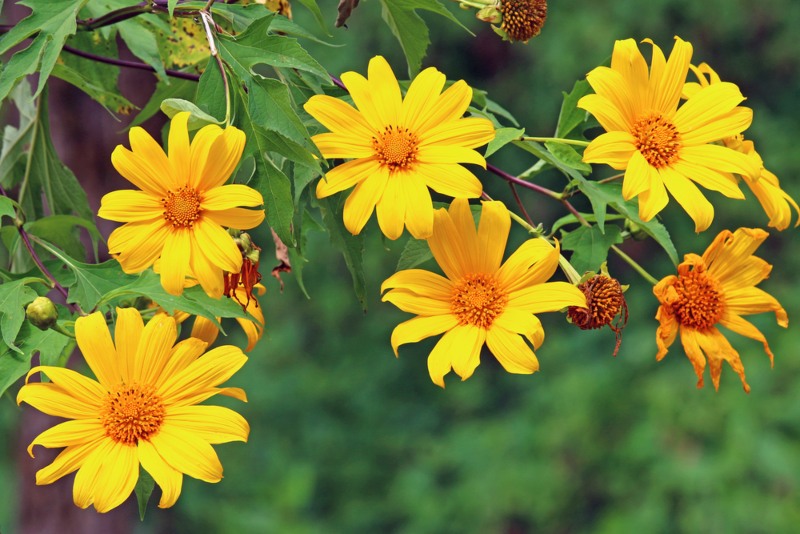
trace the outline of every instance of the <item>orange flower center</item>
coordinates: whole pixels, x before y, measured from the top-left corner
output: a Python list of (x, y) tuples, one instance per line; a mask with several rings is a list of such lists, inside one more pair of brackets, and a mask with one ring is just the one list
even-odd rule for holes
[(489, 328), (493, 322), (504, 310), (508, 301), (508, 296), (499, 286), (497, 282), (491, 275), (483, 274), (470, 274), (463, 277), (453, 288), (451, 299), (451, 311), (457, 318), (461, 325), (471, 325), (485, 328)]
[(165, 415), (165, 407), (161, 398), (157, 393), (154, 386), (147, 384), (134, 384), (121, 384), (108, 394), (101, 407), (101, 420), (107, 436), (119, 443), (132, 445), (157, 433), (163, 423)]
[(406, 169), (416, 161), (419, 142), (417, 136), (406, 128), (401, 127), (387, 126), (385, 130), (376, 137), (372, 137), (372, 144), (376, 154), (381, 164), (389, 166), (391, 171)]
[(659, 168), (667, 167), (674, 163), (678, 158), (680, 147), (680, 135), (675, 126), (661, 115), (656, 112), (639, 119), (634, 123), (632, 133), (635, 147), (652, 167)]
[(671, 303), (672, 309), (678, 321), (682, 325), (702, 331), (707, 331), (719, 322), (724, 312), (724, 299), (718, 281), (706, 274), (702, 267), (695, 266), (695, 268), (687, 273), (679, 275), (672, 286), (677, 296)]
[(201, 211), (200, 207), (201, 201), (199, 193), (195, 189), (188, 187), (181, 187), (176, 192), (170, 191), (160, 200), (164, 207), (164, 218), (175, 227), (191, 227), (195, 221), (199, 218)]

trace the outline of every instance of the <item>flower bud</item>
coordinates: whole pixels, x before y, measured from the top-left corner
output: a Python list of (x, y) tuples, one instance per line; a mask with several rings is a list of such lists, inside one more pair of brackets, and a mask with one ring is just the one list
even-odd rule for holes
[(39, 296), (30, 303), (26, 309), (26, 316), (29, 322), (41, 330), (46, 330), (52, 327), (56, 324), (58, 317), (58, 312), (52, 301), (48, 298), (43, 296)]

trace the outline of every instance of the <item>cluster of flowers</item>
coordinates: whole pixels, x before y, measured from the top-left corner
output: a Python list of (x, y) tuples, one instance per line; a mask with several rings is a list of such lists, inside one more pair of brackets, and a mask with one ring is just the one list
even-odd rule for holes
[[(343, 223), (352, 234), (360, 233), (374, 212), (383, 235), (394, 241), (407, 229), (415, 239), (425, 239), (444, 276), (418, 268), (397, 272), (382, 284), (383, 299), (416, 316), (396, 326), (391, 336), (392, 349), (443, 333), (427, 359), (431, 380), (440, 386), (451, 369), (464, 380), (476, 371), (484, 344), (509, 373), (533, 373), (540, 368), (535, 354), (545, 339), (538, 313), (568, 310), (573, 322), (588, 329), (608, 324), (625, 309), (620, 283), (603, 274), (578, 286), (574, 271), (569, 282), (550, 281), (559, 266), (570, 272), (557, 243), (539, 237), (525, 241), (503, 262), (512, 216), (501, 201), (483, 201), (477, 227), (468, 200), (482, 197), (483, 185), (463, 164), (487, 165), (476, 149), (494, 139), (495, 129), (489, 119), (463, 116), (472, 100), (472, 89), (462, 80), (445, 88), (446, 76), (433, 67), (420, 72), (404, 95), (388, 63), (378, 55), (369, 62), (368, 77), (350, 71), (341, 76), (355, 106), (328, 95), (313, 96), (304, 109), (330, 131), (313, 137), (323, 157), (349, 160), (331, 169), (316, 187), (320, 199), (353, 188), (344, 204)], [(226, 345), (202, 354), (218, 335), (214, 322), (197, 317), (190, 338), (177, 343), (177, 323), (189, 315), (159, 313), (145, 325), (137, 309), (117, 309), (114, 341), (100, 312), (77, 319), (76, 340), (97, 381), (63, 368), (35, 367), (52, 381), (24, 385), (17, 398), (49, 414), (70, 419), (39, 435), (30, 446), (66, 447), (54, 462), (37, 473), (37, 483), (46, 484), (78, 469), (74, 487), (75, 504), (104, 512), (122, 503), (132, 493), (141, 465), (162, 488), (161, 507), (173, 505), (180, 493), (183, 474), (214, 483), (223, 473), (211, 444), (247, 439), (249, 426), (234, 410), (197, 404), (219, 393), (246, 400), (241, 389), (221, 387), (247, 360), (240, 349)], [(639, 198), (640, 217), (648, 222), (667, 205), (669, 192), (691, 216), (699, 233), (711, 224), (714, 210), (695, 184), (741, 199), (737, 175), (752, 189), (777, 229), (788, 228), (795, 205), (741, 134), (752, 121), (752, 110), (739, 106), (743, 99), (736, 85), (722, 82), (707, 65), (691, 66), (691, 46), (678, 38), (668, 61), (655, 44), (649, 68), (634, 40), (616, 42), (610, 67), (598, 67), (587, 76), (595, 92), (578, 102), (607, 130), (588, 145), (583, 160), (624, 170), (623, 198)], [(99, 216), (125, 223), (109, 237), (109, 250), (127, 273), (138, 273), (153, 266), (167, 292), (179, 296), (188, 285), (198, 284), (213, 298), (235, 297), (256, 321), (242, 320), (251, 349), (263, 331), (264, 319), (252, 291), (258, 290), (257, 249), (239, 231), (257, 227), (264, 219), (262, 195), (245, 185), (224, 185), (238, 164), (246, 140), (236, 127), (205, 126), (189, 141), (186, 112), (172, 118), (167, 153), (140, 127), (130, 130), (130, 150), (120, 146), (111, 154), (114, 167), (140, 190), (117, 191), (104, 196)], [(768, 276), (771, 266), (752, 254), (768, 235), (763, 230), (743, 228), (719, 234), (703, 255), (687, 254), (676, 275), (664, 277), (653, 289), (659, 301), (658, 360), (662, 358), (679, 333), (702, 386), (706, 360), (717, 388), (723, 360), (728, 361), (748, 389), (739, 355), (716, 328), (719, 324), (760, 342), (772, 358), (765, 337), (741, 315), (774, 311), (782, 327), (788, 323), (785, 311), (773, 297), (754, 287)], [(434, 209), (430, 190), (454, 199), (448, 208)], [(698, 83), (686, 83), (690, 69), (698, 75)]]

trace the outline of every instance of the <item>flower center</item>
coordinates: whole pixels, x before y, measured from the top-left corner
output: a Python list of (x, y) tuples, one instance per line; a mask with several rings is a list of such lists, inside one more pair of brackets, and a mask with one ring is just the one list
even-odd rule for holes
[(545, 22), (547, 14), (547, 4), (546, 0), (501, 0), (500, 5), (500, 10), (502, 14), (502, 20), (501, 27), (508, 35), (512, 40), (525, 42), (539, 34)]
[(637, 120), (634, 125), (632, 131), (635, 147), (652, 167), (659, 168), (668, 167), (678, 159), (679, 151), (681, 146), (679, 133), (673, 124), (658, 113), (653, 113)]
[(400, 127), (388, 126), (385, 130), (376, 137), (372, 137), (372, 144), (376, 154), (381, 164), (390, 166), (390, 171), (406, 169), (416, 161), (419, 141), (415, 135), (406, 128)]
[(470, 274), (463, 277), (453, 288), (451, 299), (451, 311), (457, 318), (461, 325), (471, 325), (485, 328), (489, 328), (495, 319), (503, 312), (508, 301), (508, 295), (499, 288), (498, 284), (492, 276), (485, 274)]
[(134, 445), (140, 440), (147, 439), (158, 432), (164, 420), (165, 414), (165, 409), (162, 399), (157, 394), (154, 386), (147, 384), (134, 384), (121, 384), (108, 394), (101, 407), (101, 420), (107, 436), (119, 443)]
[(181, 187), (176, 192), (170, 191), (160, 200), (164, 207), (164, 218), (168, 221), (175, 227), (191, 227), (201, 214), (200, 203), (200, 195), (195, 189), (188, 187)]
[(677, 296), (671, 303), (673, 312), (681, 325), (703, 331), (707, 331), (719, 322), (724, 312), (724, 298), (719, 289), (719, 283), (714, 279), (706, 274), (704, 268), (696, 265), (694, 269), (685, 274), (680, 274), (672, 286)]

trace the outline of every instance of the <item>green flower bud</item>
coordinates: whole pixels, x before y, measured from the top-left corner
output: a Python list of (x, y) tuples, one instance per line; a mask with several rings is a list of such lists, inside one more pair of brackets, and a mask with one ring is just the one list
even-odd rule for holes
[(30, 303), (26, 309), (26, 316), (30, 323), (42, 330), (46, 330), (53, 327), (56, 323), (58, 318), (58, 312), (52, 301), (48, 297), (39, 296)]

